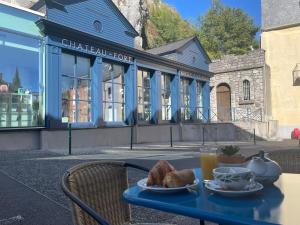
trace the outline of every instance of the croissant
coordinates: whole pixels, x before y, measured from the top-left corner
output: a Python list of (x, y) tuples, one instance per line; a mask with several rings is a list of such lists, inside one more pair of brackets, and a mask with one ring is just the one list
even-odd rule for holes
[(156, 185), (162, 186), (164, 177), (167, 173), (175, 170), (175, 168), (165, 160), (160, 160), (159, 163), (158, 161), (150, 171), (148, 175), (147, 184), (147, 186), (151, 186)]
[(188, 184), (193, 184), (195, 177), (193, 170), (189, 169), (183, 169), (185, 170), (176, 171), (172, 171), (166, 174), (166, 175), (163, 181), (163, 186), (166, 187), (172, 188), (176, 187), (180, 187), (184, 186)]

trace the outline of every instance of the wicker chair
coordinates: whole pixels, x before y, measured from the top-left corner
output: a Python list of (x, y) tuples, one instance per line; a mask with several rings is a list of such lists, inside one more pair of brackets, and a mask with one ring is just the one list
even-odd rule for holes
[(292, 150), (280, 150), (272, 152), (269, 153), (269, 157), (278, 163), (281, 167), (283, 172), (288, 173), (300, 173), (300, 149), (294, 149)]
[(100, 162), (83, 163), (68, 170), (64, 175), (62, 181), (62, 188), (64, 192), (72, 201), (73, 218), (76, 225), (125, 225), (130, 224), (130, 210), (129, 205), (122, 201), (122, 197), (123, 191), (128, 188), (127, 171), (127, 167), (131, 167), (137, 169), (147, 172), (150, 171), (143, 167), (123, 162)]

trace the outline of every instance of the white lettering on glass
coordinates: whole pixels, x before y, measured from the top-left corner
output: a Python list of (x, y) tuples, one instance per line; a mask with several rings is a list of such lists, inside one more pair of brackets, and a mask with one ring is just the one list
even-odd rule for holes
[(87, 52), (88, 53), (95, 54), (103, 57), (110, 56), (120, 61), (131, 63), (133, 62), (133, 58), (130, 56), (104, 49), (100, 48), (96, 48), (95, 46), (92, 46), (80, 43), (66, 39), (62, 39), (62, 41), (61, 42), (64, 47), (66, 47), (78, 50)]

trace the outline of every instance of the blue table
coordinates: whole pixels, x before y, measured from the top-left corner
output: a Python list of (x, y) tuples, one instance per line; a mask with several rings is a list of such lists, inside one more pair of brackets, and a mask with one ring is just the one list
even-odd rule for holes
[[(166, 194), (154, 193), (142, 190), (136, 186), (128, 188), (123, 194), (125, 201), (131, 204), (138, 205), (163, 211), (178, 214), (203, 220), (210, 221), (224, 225), (272, 225), (276, 224), (293, 225), (300, 225), (300, 174), (282, 174), (279, 180), (273, 185), (265, 187), (262, 191), (250, 196), (239, 198), (232, 198), (224, 197), (214, 194), (207, 190), (201, 183), (197, 192), (191, 192), (187, 191), (170, 194)], [(196, 176), (201, 179), (201, 169), (195, 169)]]

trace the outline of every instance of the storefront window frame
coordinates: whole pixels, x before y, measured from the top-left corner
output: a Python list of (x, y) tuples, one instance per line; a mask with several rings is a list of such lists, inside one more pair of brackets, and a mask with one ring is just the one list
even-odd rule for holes
[(203, 81), (199, 80), (196, 80), (196, 109), (195, 107), (196, 113), (196, 121), (203, 121), (203, 108), (204, 110), (203, 105)]
[(180, 109), (181, 115), (180, 113), (181, 121), (191, 121), (192, 119), (192, 111), (191, 106), (192, 94), (191, 89), (190, 91), (192, 85), (193, 79), (186, 77), (180, 77), (180, 94), (179, 92), (180, 98)]
[[(172, 110), (173, 112), (172, 107), (173, 102), (172, 95), (173, 95), (172, 90), (172, 84), (174, 77), (174, 75), (169, 73), (163, 72), (161, 72), (161, 95), (162, 99), (161, 100), (161, 120), (163, 123), (166, 122), (172, 122), (173, 119)], [(171, 103), (167, 104), (166, 101), (166, 95), (170, 95), (169, 96), (169, 99)], [(166, 85), (167, 77), (169, 77), (169, 89)], [(170, 115), (170, 117), (167, 117), (167, 115)], [(169, 91), (169, 94), (168, 93)]]
[[(25, 42), (25, 39), (30, 39), (30, 42), (37, 41), (37, 47), (33, 47), (30, 45), (28, 45), (28, 50), (33, 48), (37, 50), (38, 54), (38, 61), (37, 66), (38, 72), (37, 74), (39, 90), (39, 94), (38, 98), (39, 98), (41, 102), (39, 105), (37, 119), (41, 121), (40, 124), (38, 121), (36, 126), (31, 125), (29, 126), (6, 126), (0, 127), (0, 130), (7, 130), (14, 129), (18, 130), (27, 129), (40, 129), (46, 127), (45, 114), (46, 107), (45, 94), (45, 60), (45, 47), (44, 43), (43, 38), (38, 36), (27, 34), (21, 32), (17, 32), (12, 30), (1, 30), (2, 34), (3, 32), (5, 38), (5, 34), (16, 36), (22, 39), (22, 42)], [(0, 40), (0, 44), (5, 44), (5, 40)], [(26, 43), (24, 43), (20, 45), (24, 45), (26, 48)], [(20, 43), (16, 43), (16, 48), (19, 44)], [(0, 50), (2, 46), (0, 45)]]
[[(71, 125), (76, 128), (94, 127), (95, 125), (95, 121), (93, 121), (95, 110), (93, 107), (94, 106), (93, 101), (94, 103), (93, 92), (93, 76), (92, 69), (94, 60), (95, 60), (93, 56), (86, 54), (84, 54), (77, 52), (67, 50), (63, 50), (62, 52), (61, 61), (61, 67), (62, 68), (62, 60), (63, 54), (66, 54), (74, 56), (75, 58), (75, 62), (73, 66), (73, 75), (63, 74), (62, 69), (61, 70), (60, 79), (60, 100), (61, 98), (60, 108), (61, 120), (62, 118), (62, 109), (63, 111), (62, 105), (64, 100), (62, 97), (62, 81), (63, 77), (65, 77), (69, 79), (74, 79), (74, 84), (76, 92), (74, 101), (76, 105), (75, 106), (75, 115), (76, 121), (72, 122), (68, 121), (67, 123), (73, 124)], [(88, 79), (84, 79), (77, 77), (77, 76), (76, 70), (77, 72), (76, 64), (77, 66), (76, 58), (79, 57), (89, 59), (90, 63), (89, 73), (89, 77)], [(78, 103), (81, 102), (87, 102), (90, 106), (90, 111), (89, 109), (90, 117), (90, 121), (84, 122), (78, 122), (78, 117), (77, 119), (78, 113)], [(90, 92), (89, 96), (89, 100), (82, 100), (78, 99), (78, 80), (89, 80), (89, 92)], [(71, 102), (73, 101), (68, 100)], [(64, 123), (64, 121), (61, 122)]]
[[(102, 72), (101, 81), (100, 81), (102, 88), (102, 98), (98, 100), (101, 101), (102, 112), (103, 116), (103, 123), (104, 125), (109, 127), (120, 126), (125, 126), (127, 125), (126, 110), (126, 99), (126, 75), (127, 65), (120, 62), (104, 58), (103, 59), (102, 65), (103, 63), (101, 74)], [(112, 81), (108, 82), (112, 84), (112, 90), (111, 88), (112, 96), (112, 101), (104, 101), (104, 80), (103, 82), (104, 74), (104, 64), (106, 63), (112, 65), (117, 65), (122, 67), (123, 69), (123, 82), (121, 83), (116, 83)], [(121, 85), (123, 89), (123, 102), (118, 102), (114, 101), (115, 97), (114, 98), (115, 90), (114, 92), (115, 85)], [(111, 103), (113, 108), (112, 112), (113, 114), (113, 121), (109, 121), (105, 120), (105, 109), (104, 104), (106, 103)], [(122, 115), (123, 113), (123, 121), (116, 121), (115, 118), (114, 105), (117, 104), (121, 104), (123, 108)], [(112, 77), (114, 72), (111, 72), (111, 79)]]
[[(153, 72), (151, 72), (151, 70), (145, 68), (139, 67), (137, 67), (137, 83), (136, 87), (137, 91), (137, 120), (139, 124), (149, 124), (153, 122), (152, 120), (153, 112), (152, 114), (153, 108), (152, 102), (151, 100), (153, 97), (153, 86), (151, 80), (152, 82), (153, 76)], [(150, 114), (148, 120), (142, 119), (139, 118), (139, 112), (140, 106), (142, 109), (142, 113), (145, 114), (145, 98), (144, 93), (145, 93), (145, 89), (147, 89), (149, 93), (149, 100), (148, 104), (146, 104), (148, 106), (149, 114)], [(145, 87), (144, 76), (145, 72), (149, 77), (149, 86)], [(139, 72), (143, 73), (142, 74), (142, 85), (139, 85), (139, 76), (140, 76)], [(140, 103), (139, 98), (140, 98), (139, 93), (139, 89), (143, 90), (142, 91), (141, 93), (142, 95), (141, 99), (142, 103)]]

